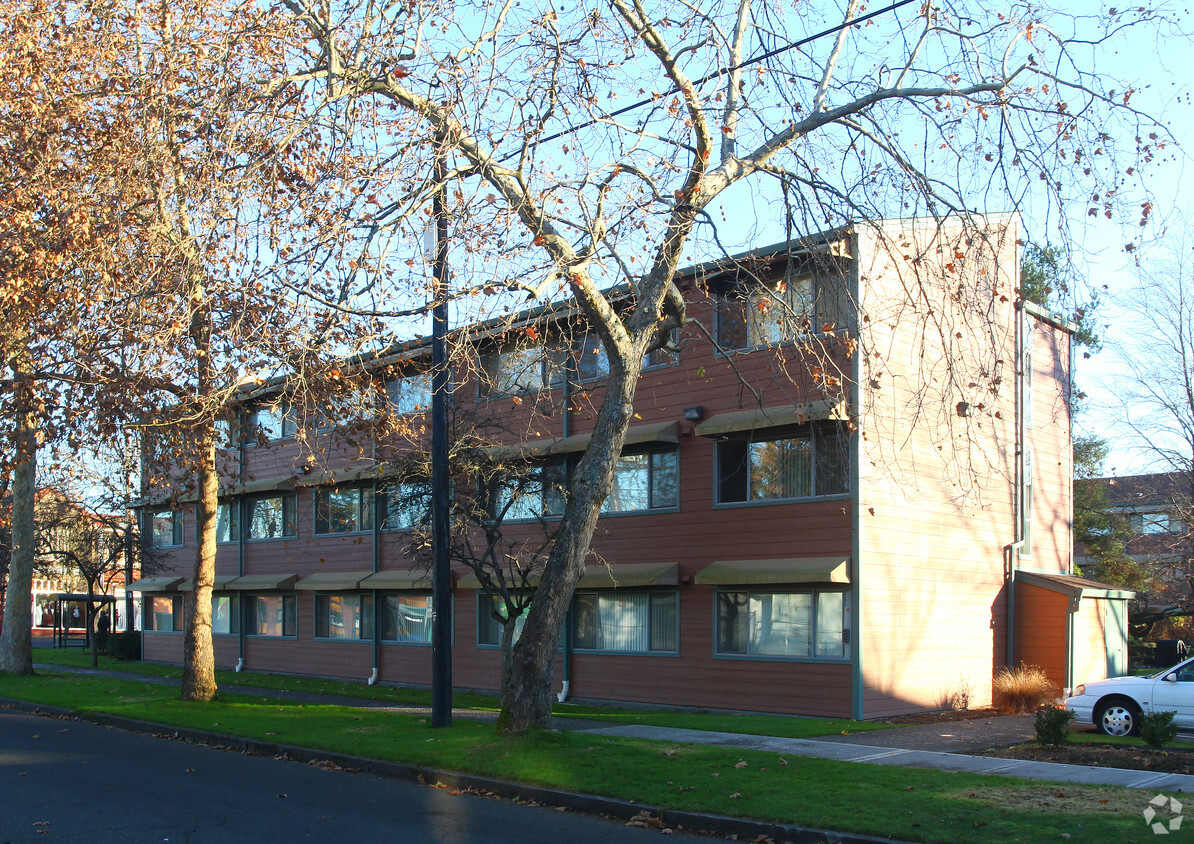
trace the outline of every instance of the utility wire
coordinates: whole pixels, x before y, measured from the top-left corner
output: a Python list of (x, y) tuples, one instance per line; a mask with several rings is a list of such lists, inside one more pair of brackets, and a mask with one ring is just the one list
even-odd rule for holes
[[(775, 56), (803, 46), (828, 35), (834, 34), (848, 27), (862, 23), (920, 0), (898, 0), (888, 6), (854, 19), (826, 29), (814, 34), (771, 50), (733, 66), (717, 70), (692, 82), (695, 88), (735, 71), (757, 64)], [(608, 113), (604, 115), (567, 128), (537, 140), (531, 145), (532, 147), (573, 134), (581, 130), (653, 103), (661, 97), (665, 97), (678, 92), (678, 87), (673, 87), (662, 94), (648, 97)], [(498, 158), (503, 163), (521, 154), (521, 151)]]

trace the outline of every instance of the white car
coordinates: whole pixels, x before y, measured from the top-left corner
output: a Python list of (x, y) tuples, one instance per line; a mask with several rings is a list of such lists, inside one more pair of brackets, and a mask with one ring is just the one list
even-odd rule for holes
[(1076, 687), (1072, 696), (1067, 698), (1064, 705), (1076, 714), (1075, 723), (1091, 723), (1104, 734), (1115, 736), (1134, 735), (1139, 731), (1140, 713), (1175, 712), (1174, 723), (1182, 729), (1194, 729), (1194, 657), (1174, 666), (1145, 677), (1121, 677), (1091, 682)]

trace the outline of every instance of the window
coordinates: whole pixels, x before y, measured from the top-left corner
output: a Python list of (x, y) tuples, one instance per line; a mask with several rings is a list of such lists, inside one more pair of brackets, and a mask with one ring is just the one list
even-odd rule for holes
[[(675, 364), (678, 359), (678, 353), (668, 348), (660, 348), (649, 352), (645, 355), (642, 364), (643, 370), (657, 369)], [(679, 343), (679, 329), (673, 329), (670, 334), (669, 342), (673, 347)]]
[(606, 378), (609, 373), (609, 362), (606, 350), (599, 336), (595, 334), (584, 334), (575, 343), (574, 353), (577, 381), (581, 382), (592, 381)]
[[(478, 619), (478, 644), (484, 646), (500, 646), (503, 626), (499, 620), (493, 615), (495, 611), (505, 616), (506, 610), (505, 601), (499, 596), (494, 595), (488, 596), (478, 590), (477, 595)], [(517, 642), (524, 627), (528, 609), (529, 603), (514, 621), (514, 632), (513, 643)]]
[(158, 510), (150, 513), (148, 517), (148, 533), (150, 547), (157, 548), (178, 547), (183, 545), (183, 515), (181, 511), (173, 510)]
[(636, 653), (666, 652), (674, 654), (677, 650), (677, 593), (673, 591), (665, 592), (602, 592), (576, 592), (573, 607), (573, 644), (576, 649)]
[(272, 405), (262, 406), (250, 412), (248, 420), (247, 443), (251, 444), (262, 441), (274, 441), (293, 436), (297, 429), (294, 412), (288, 403), (279, 402)]
[(316, 496), (315, 534), (323, 534), (352, 533), (373, 529), (373, 493), (370, 487), (346, 487), (344, 488), (326, 488), (318, 490)]
[(725, 350), (738, 350), (777, 344), (810, 332), (831, 331), (846, 324), (845, 281), (843, 275), (828, 268), (822, 273), (799, 272), (790, 266), (786, 269), (773, 270), (758, 277), (743, 273), (745, 280), (716, 293), (716, 333), (718, 345)]
[[(541, 344), (512, 346), (501, 349), (493, 349), (482, 353), (480, 363), (480, 393), (482, 397), (495, 397), (540, 391), (556, 378), (547, 370), (562, 371), (562, 366), (548, 366), (548, 355)], [(554, 361), (559, 365), (563, 361)]]
[(428, 523), (430, 518), (431, 491), (428, 485), (413, 483), (399, 483), (389, 485), (378, 492), (382, 497), (380, 508), (383, 530), (408, 530)]
[(381, 597), (382, 603), (382, 622), (381, 637), (383, 641), (410, 644), (428, 644), (432, 643), (433, 617), (432, 595), (428, 594), (404, 593), (383, 593)]
[(225, 635), (236, 634), (240, 632), (239, 595), (217, 595), (212, 597), (212, 633), (218, 635)]
[(432, 374), (428, 372), (414, 374), (390, 379), (386, 381), (386, 393), (390, 411), (396, 415), (412, 414), (427, 411), (431, 407), (433, 391)]
[(614, 484), (602, 507), (602, 513), (614, 513), (652, 510), (678, 507), (678, 456), (675, 450), (633, 454), (623, 454), (616, 462), (614, 468)]
[(252, 540), (266, 540), (293, 537), (297, 535), (296, 515), (297, 497), (294, 493), (279, 494), (255, 497), (247, 500), (246, 505), (248, 527), (245, 538)]
[(317, 638), (345, 640), (355, 640), (373, 638), (373, 600), (371, 595), (359, 593), (347, 594), (315, 594), (315, 634)]
[(148, 611), (143, 611), (146, 629), (161, 632), (176, 632), (182, 630), (183, 620), (182, 596), (177, 595), (159, 596), (147, 596)]
[(723, 655), (798, 657), (829, 659), (844, 659), (848, 657), (849, 635), (849, 596), (843, 591), (773, 592), (758, 591), (718, 591), (717, 596), (717, 654)]
[(1184, 523), (1180, 520), (1172, 517), (1166, 513), (1145, 513), (1141, 514), (1133, 514), (1130, 518), (1130, 525), (1133, 532), (1137, 534), (1152, 535), (1160, 534), (1179, 533), (1184, 531)]
[(219, 502), (217, 510), (217, 543), (227, 543), (236, 542), (240, 537), (239, 520), (240, 503), (232, 502)]
[(564, 509), (567, 480), (567, 466), (564, 462), (554, 461), (530, 467), (526, 475), (519, 478), (509, 478), (497, 484), (493, 497), (493, 510), (496, 517), (504, 513), (503, 522), (528, 521), (561, 516)]
[(717, 444), (718, 503), (732, 503), (781, 500), (840, 494), (847, 492), (848, 466), (848, 436), (839, 424), (829, 424), (775, 429), (757, 432), (753, 435), (729, 438)]
[(245, 631), (248, 635), (272, 637), (293, 637), (297, 634), (296, 615), (296, 595), (251, 595), (244, 597), (245, 617)]

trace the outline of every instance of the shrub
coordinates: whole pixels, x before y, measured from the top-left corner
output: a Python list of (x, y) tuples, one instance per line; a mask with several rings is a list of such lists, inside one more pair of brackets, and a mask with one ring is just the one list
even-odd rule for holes
[(105, 650), (106, 654), (119, 660), (132, 661), (141, 659), (141, 634), (136, 632), (111, 633)]
[(1177, 712), (1170, 711), (1144, 714), (1140, 715), (1139, 735), (1151, 747), (1160, 748), (1175, 738), (1178, 732), (1178, 727), (1172, 723)]
[(1054, 705), (1047, 705), (1037, 712), (1035, 723), (1036, 741), (1042, 745), (1058, 747), (1069, 739), (1068, 725), (1075, 716), (1074, 712), (1063, 707)]
[(993, 695), (995, 706), (1010, 714), (1021, 712), (1030, 712), (1057, 700), (1059, 693), (1058, 687), (1049, 680), (1043, 668), (1022, 664), (1014, 669), (1001, 668), (993, 680)]

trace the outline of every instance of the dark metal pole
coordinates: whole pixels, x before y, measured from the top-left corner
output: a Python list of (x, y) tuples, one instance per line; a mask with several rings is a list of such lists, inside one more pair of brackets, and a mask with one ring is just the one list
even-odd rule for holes
[(436, 226), (433, 294), (432, 349), (433, 383), (431, 444), (433, 571), (433, 626), (432, 727), (447, 727), (452, 725), (451, 592), (449, 549), (449, 479), (447, 429), (447, 402), (449, 383), (445, 337), (447, 326), (447, 300), (448, 220), (445, 206), (446, 188), (445, 138), (440, 133), (436, 138), (435, 161), (436, 190), (433, 201), (433, 217)]

